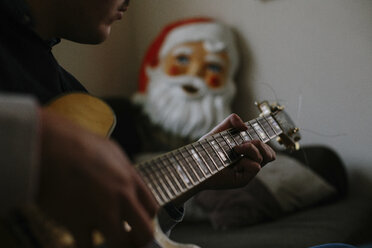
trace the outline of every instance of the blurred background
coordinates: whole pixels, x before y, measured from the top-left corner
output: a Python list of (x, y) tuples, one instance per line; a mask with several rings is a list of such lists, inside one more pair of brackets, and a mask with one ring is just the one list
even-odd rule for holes
[(283, 105), (302, 131), (302, 144), (328, 145), (336, 151), (344, 161), (350, 174), (356, 180), (363, 182), (359, 189), (368, 190), (366, 183), (372, 183), (372, 100), (371, 96), (372, 92), (372, 0), (235, 0), (231, 1), (219, 0), (142, 0), (132, 2), (129, 10), (122, 21), (114, 24), (111, 37), (104, 43), (97, 46), (87, 46), (64, 41), (54, 48), (54, 54), (62, 66), (78, 78), (94, 95), (130, 97), (137, 90), (137, 78), (141, 61), (148, 46), (164, 25), (181, 18), (196, 16), (209, 16), (218, 19), (232, 27), (237, 33), (241, 62), (237, 80), (238, 93), (232, 109), (246, 120), (257, 116), (253, 101), (260, 100), (278, 101)]

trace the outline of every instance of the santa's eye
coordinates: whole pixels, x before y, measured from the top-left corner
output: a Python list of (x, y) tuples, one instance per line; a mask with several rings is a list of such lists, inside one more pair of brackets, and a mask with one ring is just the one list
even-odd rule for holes
[(176, 58), (177, 62), (182, 65), (186, 65), (188, 64), (190, 60), (188, 56), (186, 55), (178, 55)]
[(221, 65), (213, 63), (207, 65), (207, 69), (213, 72), (214, 73), (221, 73), (223, 71), (223, 67)]

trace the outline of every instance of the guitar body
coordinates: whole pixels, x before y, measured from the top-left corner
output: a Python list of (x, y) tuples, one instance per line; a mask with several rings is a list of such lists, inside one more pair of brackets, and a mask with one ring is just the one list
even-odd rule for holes
[(169, 239), (167, 235), (165, 235), (161, 229), (157, 218), (154, 221), (154, 234), (156, 242), (163, 248), (200, 248), (199, 246), (191, 244), (185, 244), (177, 243)]
[(49, 103), (45, 108), (57, 113), (66, 118), (88, 130), (89, 130), (103, 137), (109, 137), (111, 134), (116, 124), (116, 118), (114, 113), (109, 105), (97, 98), (85, 93), (70, 93), (57, 98)]
[[(103, 137), (109, 138), (116, 124), (116, 117), (109, 105), (97, 98), (85, 93), (70, 93), (57, 98), (48, 104), (45, 108), (56, 113), (86, 129)], [(52, 221), (47, 219), (39, 209), (35, 206), (29, 206), (23, 211), (30, 223), (30, 226), (40, 243), (46, 248), (52, 247), (65, 248), (75, 247), (73, 237), (70, 232)], [(198, 246), (181, 244), (171, 241), (162, 231), (156, 217), (153, 222), (155, 232), (154, 235), (156, 242), (163, 248), (199, 248)], [(95, 246), (101, 246), (104, 242), (104, 238), (102, 234), (98, 232), (93, 232), (93, 242)]]

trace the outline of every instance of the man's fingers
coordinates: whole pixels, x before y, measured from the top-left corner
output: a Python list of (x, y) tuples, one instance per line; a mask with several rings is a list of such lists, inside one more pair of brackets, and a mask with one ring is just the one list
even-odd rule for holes
[(262, 166), (266, 165), (267, 163), (272, 161), (276, 159), (276, 154), (274, 150), (268, 145), (258, 140), (255, 140), (248, 142), (235, 147), (234, 146), (234, 150), (237, 154), (241, 154), (250, 159), (258, 163)]
[(263, 156), (262, 156), (260, 151), (253, 142), (247, 142), (249, 143), (244, 143), (238, 146), (234, 147), (234, 151), (238, 154), (241, 154), (253, 161), (254, 161), (260, 164), (263, 162)]
[(260, 141), (256, 140), (251, 142), (257, 147), (257, 148), (262, 156), (263, 159), (261, 163), (261, 166), (263, 166), (272, 161), (276, 159), (276, 154), (274, 150), (268, 145)]
[(260, 170), (262, 166), (258, 163), (254, 161), (247, 159), (241, 161), (234, 167), (235, 171), (235, 177), (237, 184), (243, 186), (249, 182)]
[(115, 220), (113, 220), (107, 223), (107, 226), (103, 227), (102, 231), (105, 237), (105, 241), (107, 245), (108, 248), (125, 247), (133, 247), (131, 240), (129, 236), (129, 233), (125, 231), (124, 227), (124, 223), (118, 218)]
[[(159, 207), (154, 197), (145, 183), (141, 178), (137, 171), (136, 171), (134, 167), (130, 166), (129, 168), (129, 166), (124, 169), (122, 173), (127, 175), (130, 174), (131, 176), (137, 191), (137, 196), (140, 201), (142, 204), (146, 209), (150, 216), (155, 216)], [(128, 158), (118, 149), (112, 149), (116, 156), (122, 160), (126, 160), (127, 162)], [(117, 148), (117, 145), (116, 147), (113, 148)]]
[(146, 245), (153, 240), (154, 231), (153, 228), (153, 216), (149, 214), (149, 213), (140, 202), (133, 198), (132, 199), (128, 198), (129, 202), (124, 202), (123, 209), (123, 215), (122, 219), (127, 222), (127, 230), (129, 233), (132, 243), (138, 247), (142, 247)]
[(215, 134), (231, 128), (235, 128), (241, 131), (247, 130), (248, 127), (246, 126), (240, 117), (236, 114), (231, 114), (226, 118), (217, 126), (213, 129), (207, 134), (200, 139), (202, 139), (206, 137), (207, 136)]
[(85, 247), (89, 248), (93, 247), (92, 238), (92, 231), (87, 229), (85, 230), (79, 227), (71, 227), (70, 229), (74, 237), (76, 245), (76, 247)]
[(130, 236), (130, 230), (126, 230), (122, 216), (122, 209), (112, 209), (106, 216), (104, 220), (100, 222), (100, 226), (98, 228), (103, 234), (108, 248), (125, 247), (135, 247)]
[(137, 182), (138, 180), (137, 192), (136, 192), (141, 204), (145, 209), (150, 217), (153, 218), (154, 218), (159, 208), (159, 206), (154, 197), (150, 191), (147, 186), (142, 179), (138, 176)]

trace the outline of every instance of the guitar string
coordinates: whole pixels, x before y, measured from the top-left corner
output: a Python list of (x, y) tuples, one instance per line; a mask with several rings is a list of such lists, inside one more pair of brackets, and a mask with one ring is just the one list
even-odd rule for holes
[[(231, 129), (220, 133), (216, 134), (217, 136), (221, 135), (231, 136), (236, 135), (237, 131), (238, 130)], [(254, 128), (250, 128), (250, 129), (241, 132), (245, 132), (250, 136), (251, 136), (250, 131), (256, 133), (257, 138), (258, 136), (257, 131), (254, 130)], [(223, 145), (224, 148), (228, 148), (226, 147), (230, 144), (225, 140), (228, 139), (227, 137), (223, 136), (223, 140), (222, 137), (220, 140), (224, 141), (221, 143), (226, 143), (226, 145)], [(207, 144), (211, 147), (213, 146), (209, 143), (211, 142), (206, 142), (205, 140), (201, 140), (201, 141), (193, 143), (193, 144), (200, 145), (201, 142), (205, 142)], [(241, 142), (239, 142), (240, 145), (243, 141), (247, 141), (245, 139), (241, 137)], [(187, 146), (191, 146), (189, 145), (185, 146), (178, 149), (186, 148), (190, 148)], [(235, 144), (237, 144), (236, 140), (234, 139)], [(224, 149), (228, 151), (231, 149)], [(209, 152), (211, 152), (211, 149), (209, 149)], [(220, 139), (217, 137), (216, 137), (216, 139)], [(190, 157), (190, 155), (187, 156)], [(252, 140), (254, 139), (249, 139)], [(191, 149), (187, 149), (189, 150)]]
[[(152, 184), (157, 184), (158, 186), (153, 187), (151, 187), (156, 189), (155, 192), (162, 200), (164, 202), (173, 199), (183, 193), (183, 190), (170, 192), (161, 192), (161, 189), (158, 188), (163, 188), (164, 190), (164, 185), (162, 185), (161, 179), (156, 180), (155, 177), (153, 180), (151, 177), (147, 177), (148, 181), (151, 181)], [(164, 170), (168, 168), (174, 166), (171, 164), (168, 165), (163, 167), (158, 168), (158, 175), (163, 175), (163, 177), (169, 176), (170, 174)], [(195, 184), (194, 182), (192, 187), (193, 187), (209, 178), (211, 176), (218, 172), (218, 170), (217, 170), (213, 173), (211, 173), (208, 177), (200, 178)], [(156, 161), (151, 161), (147, 163), (148, 164), (159, 165), (156, 163), (150, 163)], [(236, 161), (233, 161), (228, 164), (223, 166), (225, 167), (232, 164), (232, 163)], [(174, 183), (169, 183), (169, 186), (174, 187)], [(174, 178), (173, 177), (174, 181), (178, 181), (179, 180)], [(154, 170), (154, 167), (152, 166), (153, 168), (149, 170)], [(146, 162), (144, 164), (146, 167)], [(160, 181), (160, 185), (159, 185), (159, 181)], [(197, 161), (194, 162), (197, 163)], [(167, 193), (167, 195), (164, 194)]]
[[(230, 154), (231, 150), (231, 149), (227, 147), (229, 144), (224, 137), (223, 135), (222, 137), (223, 143), (226, 143), (226, 145), (222, 145), (221, 150), (224, 152), (228, 151)], [(232, 135), (232, 132), (236, 132), (236, 130), (227, 130), (227, 131), (219, 133), (218, 135), (222, 135), (222, 133), (228, 133), (231, 137), (235, 137)], [(202, 142), (204, 141), (206, 145), (207, 143), (213, 150), (213, 145), (211, 145), (209, 141), (205, 142), (205, 140), (194, 143), (200, 146)], [(189, 148), (190, 145), (183, 147), (175, 151), (177, 152), (178, 151), (182, 156), (182, 152), (179, 151), (182, 149), (186, 149), (186, 151), (187, 151), (191, 150)], [(188, 155), (184, 158), (192, 159), (190, 160), (194, 161), (197, 165), (197, 161), (195, 161), (195, 158), (190, 155)], [(258, 137), (257, 130), (256, 132), (254, 128), (250, 129), (255, 132)], [(251, 136), (248, 129), (246, 132), (249, 136), (250, 136)], [(241, 139), (243, 142), (249, 140), (245, 140), (242, 136)], [(271, 123), (267, 123), (269, 127), (270, 126), (272, 128), (270, 124)], [(196, 152), (200, 154), (201, 152), (196, 150)], [(214, 155), (214, 158), (216, 158), (219, 156)], [(269, 139), (272, 139), (272, 137), (268, 136)], [(277, 136), (275, 135), (277, 134), (273, 134), (273, 137)], [(210, 148), (208, 152), (212, 152)], [(251, 137), (250, 138), (250, 140), (254, 140)], [(235, 139), (234, 138), (234, 142), (237, 143)], [(215, 150), (214, 153), (218, 154)], [(218, 159), (222, 162), (224, 162), (220, 160), (222, 159)], [(241, 133), (240, 131), (239, 135)], [(218, 139), (218, 138), (219, 137), (215, 138)], [(230, 158), (230, 156), (227, 157)], [(196, 149), (191, 149), (194, 150)]]
[[(159, 172), (159, 173), (170, 176), (171, 175), (175, 181), (179, 181), (179, 179), (174, 177), (167, 169), (167, 168), (172, 167), (174, 167), (174, 164), (164, 164), (164, 162), (162, 166), (159, 166), (159, 162), (158, 164), (155, 159), (147, 162), (147, 164), (149, 164), (153, 165), (152, 167), (157, 166), (155, 167)], [(191, 171), (186, 168), (190, 166), (185, 167), (185, 164), (179, 161), (177, 164), (179, 164), (184, 171), (186, 172), (186, 171), (190, 173), (190, 172)], [(142, 163), (144, 164), (140, 164), (140, 169), (144, 170), (146, 166), (146, 163)], [(205, 177), (200, 179), (197, 181), (201, 182), (210, 177)], [(195, 163), (196, 164), (198, 163), (195, 159), (190, 156), (187, 157), (193, 158), (192, 159)], [(186, 181), (185, 183), (181, 176), (180, 178), (186, 186)], [(219, 158), (217, 156), (212, 154), (215, 159)], [(150, 179), (154, 184), (154, 181), (156, 182), (156, 180), (152, 180), (150, 177), (149, 181)], [(202, 152), (198, 152), (200, 156), (202, 156), (201, 153)], [(209, 142), (203, 142), (207, 144)], [(200, 146), (203, 144), (199, 144)], [(207, 163), (206, 166), (208, 166)], [(155, 169), (153, 168), (152, 168), (153, 170)], [(217, 171), (218, 170), (214, 171), (217, 172)]]
[[(150, 180), (152, 184), (156, 184), (155, 186), (156, 190), (155, 192), (158, 196), (158, 197), (162, 198), (162, 202), (166, 203), (167, 202), (182, 194), (185, 190), (190, 187), (179, 187), (180, 190), (173, 190), (173, 192), (169, 192), (167, 197), (158, 189), (161, 185), (156, 186), (158, 184), (157, 180), (151, 180), (151, 177), (147, 179)], [(178, 183), (179, 185), (179, 179), (175, 178), (174, 177), (173, 175), (168, 172), (164, 172), (164, 168), (166, 170), (170, 168), (168, 167), (172, 167), (175, 165), (170, 164), (167, 166), (161, 167), (159, 171), (159, 173), (165, 177), (168, 176), (174, 180), (171, 180), (177, 183), (175, 184), (173, 182), (171, 183), (166, 184), (174, 188)], [(191, 187), (193, 187), (204, 181), (216, 173), (218, 172), (216, 170), (215, 172), (211, 174), (207, 177), (205, 177), (200, 180), (192, 185)], [(227, 166), (232, 164), (233, 162), (224, 166), (228, 167)], [(186, 183), (181, 179), (181, 180), (185, 185), (188, 183)], [(162, 188), (164, 189), (164, 185)]]
[[(192, 145), (188, 145), (180, 148), (174, 151), (175, 152), (179, 152), (179, 154), (183, 154), (187, 158), (190, 159), (190, 158), (196, 162), (192, 156), (190, 155), (186, 155), (183, 153), (186, 153), (179, 150), (183, 149), (187, 150), (185, 151), (194, 150), (199, 156), (204, 157), (200, 154), (204, 153), (198, 148), (201, 148), (202, 145), (207, 145), (210, 147), (206, 149), (206, 153), (207, 152), (214, 157), (214, 159), (220, 158), (217, 156), (219, 155), (215, 155), (216, 153), (213, 149), (211, 143), (205, 140), (203, 140), (198, 142), (193, 143), (193, 144), (195, 148), (190, 149)], [(230, 150), (231, 150), (228, 146), (228, 145), (227, 141), (223, 140), (226, 144), (222, 146), (224, 147), (226, 151), (231, 152)], [(151, 160), (150, 160), (150, 162), (156, 162)]]

